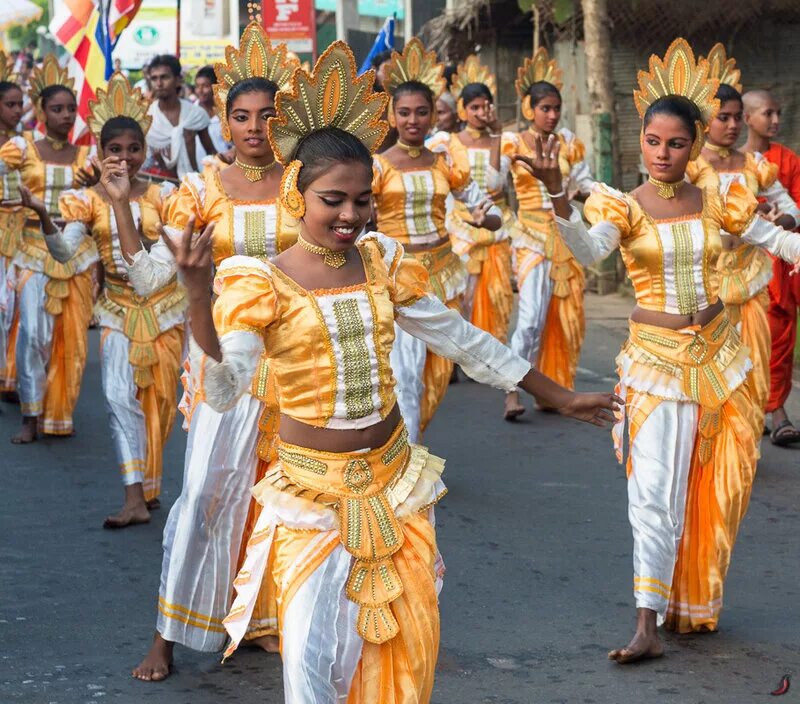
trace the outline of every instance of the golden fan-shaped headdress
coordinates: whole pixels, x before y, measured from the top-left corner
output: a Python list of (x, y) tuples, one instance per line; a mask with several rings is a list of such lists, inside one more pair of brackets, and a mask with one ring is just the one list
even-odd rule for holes
[(146, 134), (152, 122), (152, 118), (148, 113), (149, 102), (138, 88), (132, 88), (123, 73), (116, 71), (109, 80), (106, 88), (98, 88), (96, 99), (89, 102), (89, 116), (87, 122), (89, 129), (99, 143), (101, 129), (109, 119), (119, 116), (129, 117), (141, 125), (142, 131)]
[(485, 66), (480, 61), (477, 55), (472, 54), (465, 61), (458, 64), (456, 72), (453, 76), (451, 82), (450, 91), (454, 98), (458, 101), (464, 88), (471, 83), (477, 83), (484, 84), (491, 91), (492, 95), (496, 97), (496, 79), (493, 73)]
[(390, 95), (402, 84), (411, 81), (416, 81), (429, 87), (435, 99), (444, 91), (446, 83), (443, 73), (445, 68), (437, 59), (435, 51), (427, 51), (419, 38), (414, 37), (405, 46), (402, 53), (393, 51), (386, 69), (386, 78), (384, 82), (384, 88)]
[(61, 85), (73, 92), (74, 79), (69, 77), (67, 69), (60, 66), (54, 54), (47, 54), (44, 58), (41, 66), (34, 66), (30, 78), (29, 96), (36, 110), (37, 116), (41, 121), (43, 117), (40, 103), (42, 90), (50, 86)]
[(707, 57), (703, 58), (701, 57), (700, 61), (706, 61), (709, 66), (709, 77), (718, 80), (720, 85), (725, 84), (731, 86), (737, 91), (741, 93), (743, 87), (741, 81), (741, 72), (736, 66), (736, 62), (734, 58), (728, 57), (725, 49), (723, 43), (717, 43), (711, 49)]
[(13, 67), (13, 62), (4, 52), (0, 51), (0, 81), (14, 81), (14, 77), (12, 73)]
[(281, 43), (273, 47), (262, 26), (252, 21), (245, 29), (241, 36), (239, 50), (232, 46), (226, 47), (224, 63), (216, 63), (214, 67), (218, 82), (213, 87), (215, 99), (224, 138), (230, 140), (226, 108), (226, 103), (229, 91), (237, 83), (246, 79), (256, 77), (264, 78), (273, 82), (282, 90), (287, 87), (297, 66), (288, 59), (286, 45)]
[(555, 59), (550, 59), (548, 51), (545, 47), (540, 47), (531, 58), (526, 58), (522, 66), (518, 68), (515, 87), (519, 97), (523, 100), (527, 95), (528, 91), (533, 84), (542, 81), (552, 84), (560, 91), (563, 86), (562, 72)]
[(299, 219), (304, 212), (304, 202), (297, 188), (297, 178), (303, 163), (293, 159), (298, 146), (303, 139), (314, 132), (327, 127), (335, 127), (354, 135), (373, 153), (383, 141), (388, 130), (388, 124), (382, 118), (388, 98), (384, 93), (374, 93), (372, 89), (375, 76), (374, 70), (370, 70), (359, 76), (352, 51), (346, 43), (338, 41), (330, 45), (318, 59), (311, 74), (297, 68), (289, 87), (276, 96), (276, 116), (268, 121), (268, 136), (275, 158), (286, 167), (281, 184), (281, 199), (291, 214)]

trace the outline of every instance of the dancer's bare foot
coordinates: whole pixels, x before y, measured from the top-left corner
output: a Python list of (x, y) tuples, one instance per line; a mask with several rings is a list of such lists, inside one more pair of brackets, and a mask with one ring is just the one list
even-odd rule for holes
[(19, 433), (11, 437), (11, 442), (14, 444), (26, 444), (31, 443), (37, 440), (38, 436), (37, 430), (38, 426), (38, 417), (34, 416), (23, 416), (21, 429)]
[(145, 681), (161, 681), (165, 679), (170, 675), (173, 664), (173, 655), (174, 643), (166, 640), (157, 632), (155, 635), (153, 642), (146, 656), (138, 666), (132, 670), (132, 677)]
[(108, 516), (104, 522), (104, 528), (113, 529), (118, 529), (133, 525), (148, 523), (150, 520), (150, 514), (147, 505), (145, 501), (141, 483), (134, 484), (125, 486), (125, 502), (120, 512), (116, 514)]
[(663, 646), (657, 632), (656, 612), (650, 609), (641, 608), (637, 610), (637, 628), (634, 637), (626, 647), (608, 652), (608, 658), (620, 664), (628, 664), (642, 660), (658, 658), (664, 655)]
[(267, 635), (263, 635), (252, 639), (248, 639), (243, 642), (248, 646), (261, 649), (268, 653), (279, 653), (280, 649), (279, 639), (277, 636)]
[(506, 395), (504, 405), (504, 419), (508, 421), (513, 421), (518, 417), (525, 413), (525, 407), (521, 404), (518, 392), (512, 391)]

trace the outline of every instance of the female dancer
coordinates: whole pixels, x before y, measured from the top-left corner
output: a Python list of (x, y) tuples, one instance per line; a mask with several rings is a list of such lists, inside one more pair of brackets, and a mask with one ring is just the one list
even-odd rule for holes
[[(531, 124), (527, 132), (503, 141), (503, 152), (515, 162), (511, 168), (518, 204), (518, 218), (522, 227), (513, 244), (519, 293), (519, 308), (517, 324), (510, 343), (513, 351), (527, 359), (543, 373), (569, 388), (573, 388), (585, 327), (583, 304), (584, 271), (561, 240), (553, 215), (552, 197), (540, 181), (533, 177), (518, 157), (530, 158), (533, 154), (536, 136), (546, 141), (551, 134), (559, 141), (562, 185), (552, 193), (574, 193), (583, 198), (589, 195), (593, 182), (584, 158), (585, 146), (569, 129), (561, 128), (556, 132), (561, 112), (561, 72), (554, 60), (550, 60), (546, 49), (542, 47), (519, 68), (515, 86), (521, 101), (523, 115)], [(526, 411), (515, 389), (505, 399), (504, 417), (511, 421)]]
[[(786, 229), (794, 229), (800, 222), (800, 210), (777, 179), (777, 168), (760, 154), (744, 153), (734, 148), (743, 126), (743, 104), (741, 94), (740, 74), (733, 59), (728, 59), (722, 44), (716, 44), (709, 53), (710, 77), (721, 81), (716, 95), (721, 109), (709, 125), (701, 155), (687, 166), (687, 178), (700, 188), (719, 188), (723, 196), (734, 181), (740, 184), (756, 195), (765, 198), (769, 208), (779, 211), (774, 223)], [(769, 398), (770, 327), (765, 313), (768, 302), (767, 287), (772, 276), (772, 259), (764, 250), (723, 234), (722, 241), (723, 250), (717, 261), (720, 299), (725, 303), (731, 322), (738, 326), (743, 342), (750, 350), (753, 371), (748, 378), (755, 407), (756, 432), (760, 434), (764, 426), (764, 411)], [(773, 429), (772, 440), (780, 440), (781, 430), (788, 436), (792, 434), (787, 426)]]
[[(16, 334), (11, 335), (12, 327), (16, 333), (18, 326), (13, 324), (16, 312), (15, 277), (13, 263), (26, 216), (23, 209), (17, 206), (0, 208), (0, 394), (6, 395), (14, 391), (16, 386), (15, 373), (15, 350)], [(13, 137), (18, 136), (17, 130), (23, 113), (23, 90), (11, 80), (9, 63), (5, 54), (0, 51), (0, 147)], [(7, 201), (18, 197), (19, 172), (13, 171), (0, 176), (3, 197)]]
[[(510, 235), (518, 227), (516, 219), (504, 196), (511, 159), (501, 152), (503, 138), (494, 111), (495, 78), (479, 61), (476, 55), (470, 55), (458, 68), (451, 85), (451, 94), (457, 101), (458, 116), (466, 125), (462, 131), (451, 135), (438, 133), (428, 145), (434, 152), (443, 145), (453, 161), (468, 165), (472, 180), (489, 195), (502, 214), (502, 227), (496, 231), (473, 227), (471, 214), (463, 203), (457, 203), (447, 218), (447, 228), (450, 232), (453, 250), (465, 261), (469, 276), (462, 309), (463, 315), (477, 327), (490, 333), (503, 342), (507, 341), (509, 321), (513, 303)], [(506, 135), (506, 141), (513, 137)]]
[(88, 125), (108, 163), (126, 171), (125, 191), (118, 191), (108, 181), (89, 189), (67, 191), (60, 198), (60, 210), (66, 224), (62, 231), (51, 222), (43, 203), (22, 186), (22, 202), (39, 214), (49, 253), (59, 262), (68, 263), (89, 236), (93, 239), (99, 251), (104, 272), (104, 288), (94, 310), (101, 327), (101, 361), (102, 381), (116, 455), (125, 488), (125, 499), (122, 511), (105, 519), (105, 527), (118, 528), (150, 521), (149, 507), (157, 505), (161, 485), (163, 448), (175, 418), (175, 390), (181, 363), (185, 295), (174, 277), (146, 298), (138, 295), (130, 284), (117, 227), (119, 219), (110, 204), (112, 198), (130, 203), (126, 215), (147, 241), (157, 240), (163, 205), (163, 189), (136, 176), (146, 156), (145, 133), (151, 122), (146, 101), (139, 90), (132, 91), (124, 75), (116, 72), (90, 105)]
[[(92, 266), (98, 259), (97, 247), (86, 237), (68, 262), (58, 262), (49, 253), (41, 231), (40, 214), (28, 217), (13, 260), (16, 268), (19, 317), (16, 345), (17, 386), (23, 418), (21, 431), (11, 439), (15, 443), (29, 443), (36, 439), (39, 426), (46, 435), (69, 435), (73, 433), (72, 413), (78, 398), (87, 349), (87, 331), (92, 312)], [(68, 138), (75, 121), (77, 105), (70, 78), (53, 55), (47, 55), (41, 67), (34, 68), (31, 79), (30, 97), (46, 130), (45, 138), (35, 142), (30, 135), (12, 137), (0, 149), (0, 175), (18, 170), (22, 184), (46, 207), (48, 218), (59, 218), (58, 202), (61, 194), (71, 187), (89, 185), (90, 175), (85, 170), (91, 149), (70, 145)]]
[[(756, 197), (737, 182), (731, 183), (723, 203), (717, 189), (701, 189), (684, 181), (688, 162), (700, 154), (704, 130), (718, 110), (717, 81), (707, 79), (708, 64), (696, 62), (685, 39), (677, 39), (662, 60), (652, 55), (649, 73), (641, 72), (634, 99), (642, 120), (642, 155), (650, 180), (627, 195), (603, 186), (588, 199), (584, 213), (594, 226), (588, 231), (563, 194), (554, 198), (559, 229), (580, 261), (588, 265), (619, 247), (635, 289), (637, 304), (630, 321), (630, 336), (617, 359), (620, 377), (619, 394), (626, 401), (629, 441), (628, 476), (629, 515), (634, 536), (634, 588), (637, 610), (637, 631), (628, 646), (609, 652), (609, 657), (621, 663), (662, 655), (663, 648), (657, 633), (657, 622), (680, 633), (716, 630), (722, 603), (723, 585), (739, 524), (746, 511), (756, 466), (757, 440), (752, 419), (753, 405), (746, 379), (752, 365), (720, 298), (716, 262), (721, 251), (720, 230), (792, 262), (800, 261), (800, 238), (756, 215)], [(551, 193), (561, 188), (558, 142), (550, 138), (545, 145), (538, 139), (535, 158), (525, 160)], [(624, 417), (613, 431), (620, 461)]]
[[(419, 39), (414, 38), (406, 45), (402, 54), (394, 52), (386, 72), (385, 88), (392, 98), (389, 107), (389, 122), (398, 130), (397, 144), (374, 158), (373, 192), (378, 229), (402, 243), (406, 253), (421, 262), (428, 271), (435, 294), (449, 307), (458, 308), (460, 297), (466, 286), (466, 273), (458, 256), (453, 252), (445, 224), (447, 195), (451, 194), (466, 205), (474, 226), (494, 231), (501, 226), (500, 212), (471, 179), (468, 164), (454, 162), (444, 149), (435, 153), (425, 147), (424, 141), (433, 123), (435, 98), (444, 89), (443, 66), (437, 63), (434, 52), (426, 52)], [(391, 359), (392, 368), (397, 380), (398, 402), (412, 442), (417, 442), (444, 396), (453, 368), (452, 362), (428, 350), (423, 341), (398, 328)]]
[[(175, 641), (200, 651), (219, 651), (224, 643), (223, 617), (229, 607), (239, 552), (258, 513), (249, 493), (260, 473), (258, 459), (268, 460), (278, 418), (274, 383), (264, 356), (250, 392), (223, 414), (204, 403), (204, 394), (188, 382), (186, 412), (190, 421), (182, 493), (170, 512), (164, 535), (164, 553), (158, 603), (157, 633), (147, 656), (133, 671), (134, 678), (160, 681), (169, 675)], [(234, 164), (219, 171), (188, 175), (168, 207), (166, 233), (148, 254), (140, 248), (133, 255), (130, 277), (141, 293), (177, 270), (167, 240), (191, 239), (194, 228), (213, 228), (212, 251), (215, 266), (236, 254), (265, 260), (294, 243), (298, 224), (277, 201), (282, 173), (266, 137), (266, 121), (275, 114), (274, 101), (278, 87), (286, 85), (295, 67), (286, 61), (286, 46), (272, 47), (261, 26), (252, 22), (242, 35), (239, 50), (228, 46), (225, 64), (217, 64), (216, 97), (226, 139), (232, 139), (237, 154)], [(248, 641), (269, 650), (276, 649), (276, 606), (267, 590), (248, 631)]]
[(601, 425), (613, 415), (613, 394), (575, 394), (551, 382), (489, 335), (474, 328), (429, 292), (426, 269), (395, 240), (376, 233), (359, 236), (370, 217), (372, 162), (370, 155), (388, 128), (380, 119), (386, 96), (371, 93), (373, 71), (360, 76), (348, 45), (337, 41), (322, 54), (311, 76), (299, 69), (290, 92), (277, 95), (278, 116), (268, 125), (275, 155), (286, 167), (280, 196), (302, 221), (298, 244), (269, 261), (234, 256), (217, 269), (214, 321), (211, 317), (209, 236), (204, 234), (196, 244), (172, 244), (190, 295), (193, 364), (208, 403), (219, 409), (230, 408), (249, 386), (260, 354), (266, 348), (282, 394), (278, 457), (254, 492), (264, 507), (249, 543), (246, 562), (236, 581), (237, 598), (225, 624), (233, 639), (230, 655), (246, 629), (268, 562), (278, 588), (286, 702), (428, 702), (438, 650), (439, 624), (434, 566), (437, 549), (429, 508), (443, 495), (443, 461), (409, 442), (396, 401), (389, 359), (395, 320), (441, 352), (452, 356), (475, 378), (507, 389), (518, 383), (568, 414)]

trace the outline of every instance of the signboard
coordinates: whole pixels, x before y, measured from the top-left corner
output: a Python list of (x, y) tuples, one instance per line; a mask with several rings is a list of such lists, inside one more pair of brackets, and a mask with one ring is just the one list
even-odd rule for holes
[(180, 59), (181, 63), (184, 68), (195, 67), (199, 67), (225, 61), (225, 48), (230, 45), (236, 45), (236, 42), (232, 42), (227, 40), (210, 40), (188, 39), (184, 40), (182, 36), (180, 44)]
[[(395, 14), (398, 20), (404, 19), (404, 6), (405, 4), (403, 0), (358, 0), (358, 15), (385, 18)], [(315, 0), (315, 6), (317, 10), (324, 11), (335, 12), (337, 3), (336, 0)]]
[(308, 53), (316, 55), (316, 18), (314, 4), (314, 0), (263, 0), (262, 5), (262, 12), (266, 33), (273, 42), (285, 42), (290, 51), (297, 53)]
[(238, 46), (238, 23), (239, 3), (231, 0), (181, 0), (180, 25), (180, 61), (185, 68), (198, 67), (224, 60), (224, 48), (229, 45)]
[(149, 59), (158, 54), (175, 54), (177, 49), (177, 35), (178, 7), (177, 0), (147, 0), (142, 5), (130, 24), (123, 32), (113, 53), (113, 58), (120, 59), (123, 69), (140, 69)]

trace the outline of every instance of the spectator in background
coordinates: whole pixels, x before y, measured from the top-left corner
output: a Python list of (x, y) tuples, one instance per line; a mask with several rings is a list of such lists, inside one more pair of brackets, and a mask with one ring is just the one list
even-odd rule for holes
[(153, 93), (154, 100), (148, 111), (153, 118), (152, 125), (147, 135), (148, 155), (146, 166), (148, 171), (163, 176), (180, 179), (187, 173), (199, 170), (200, 160), (197, 155), (196, 138), (200, 140), (206, 154), (212, 155), (217, 153), (208, 132), (209, 116), (203, 108), (179, 97), (179, 91), (182, 81), (182, 71), (180, 61), (173, 55), (160, 55), (153, 58), (149, 65), (148, 79)]
[[(212, 66), (208, 65), (199, 69), (195, 77), (195, 94), (197, 98), (197, 104), (205, 110), (210, 119), (208, 131), (215, 148), (219, 154), (228, 151), (232, 145), (223, 138), (221, 125), (215, 103), (213, 86), (217, 81), (216, 75)], [(197, 149), (198, 159), (201, 160), (207, 155), (198, 138)]]
[(119, 72), (123, 74), (127, 79), (129, 76), (129, 71), (128, 71), (122, 67), (121, 59), (115, 58), (113, 61), (113, 67), (115, 72)]
[(386, 50), (375, 55), (371, 61), (371, 66), (376, 72), (376, 77), (374, 85), (374, 91), (379, 92), (384, 90), (383, 86), (383, 82), (385, 78), (385, 67), (387, 66), (392, 54), (392, 50)]

